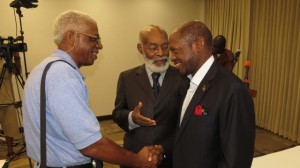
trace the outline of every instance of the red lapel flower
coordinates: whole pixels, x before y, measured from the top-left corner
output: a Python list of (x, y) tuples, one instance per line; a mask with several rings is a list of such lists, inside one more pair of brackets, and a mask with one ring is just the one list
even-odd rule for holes
[(200, 106), (202, 105), (198, 105), (198, 107), (197, 105), (194, 111), (194, 115), (197, 116), (207, 115), (207, 113), (206, 106), (204, 105)]
[(202, 110), (203, 110), (202, 106), (198, 105), (198, 107), (197, 105), (194, 111), (194, 115), (199, 116), (203, 115), (202, 114)]

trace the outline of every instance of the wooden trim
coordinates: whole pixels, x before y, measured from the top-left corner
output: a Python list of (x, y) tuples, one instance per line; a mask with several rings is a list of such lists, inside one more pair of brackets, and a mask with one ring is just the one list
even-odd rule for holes
[(98, 121), (112, 120), (113, 119), (112, 115), (105, 115), (103, 116), (98, 116), (96, 117)]

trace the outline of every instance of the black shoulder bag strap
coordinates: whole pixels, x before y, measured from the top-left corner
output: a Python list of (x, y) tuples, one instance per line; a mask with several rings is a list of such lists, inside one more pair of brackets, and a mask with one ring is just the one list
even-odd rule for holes
[(45, 168), (47, 167), (46, 146), (46, 98), (45, 85), (45, 81), (46, 75), (51, 65), (55, 62), (56, 62), (60, 61), (65, 62), (71, 66), (75, 69), (71, 64), (63, 60), (54, 60), (56, 61), (49, 62), (46, 66), (43, 72), (41, 80), (40, 97), (40, 156), (41, 154), (40, 168)]

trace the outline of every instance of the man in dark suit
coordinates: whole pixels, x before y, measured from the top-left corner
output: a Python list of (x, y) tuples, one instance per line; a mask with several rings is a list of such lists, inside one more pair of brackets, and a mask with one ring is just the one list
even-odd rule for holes
[[(159, 167), (170, 168), (172, 163), (171, 159), (172, 153), (172, 149), (174, 138), (173, 136), (176, 128), (180, 103), (182, 100), (185, 91), (181, 91), (180, 86), (183, 78), (174, 67), (169, 66), (169, 59), (168, 36), (165, 30), (155, 25), (149, 25), (142, 29), (139, 34), (139, 38), (140, 40), (137, 46), (138, 51), (143, 55), (145, 64), (125, 71), (120, 74), (118, 82), (116, 99), (115, 102), (115, 108), (113, 111), (113, 119), (120, 127), (126, 131), (124, 138), (124, 143), (123, 147), (134, 152), (138, 152), (143, 146), (151, 144), (161, 146), (163, 151), (164, 159)], [(159, 92), (157, 96), (153, 92), (157, 92), (154, 86), (156, 82), (152, 77), (152, 73), (158, 73)]]
[(215, 61), (212, 55), (212, 36), (210, 31), (203, 22), (196, 21), (192, 21), (183, 24), (176, 28), (174, 32), (171, 34), (169, 43), (171, 54), (171, 59), (181, 74), (188, 75), (191, 79), (189, 88), (183, 103), (181, 112), (178, 132), (176, 134), (173, 156), (173, 168), (250, 168), (251, 166), (254, 149), (255, 133), (255, 118), (253, 101), (247, 89), (239, 78)]

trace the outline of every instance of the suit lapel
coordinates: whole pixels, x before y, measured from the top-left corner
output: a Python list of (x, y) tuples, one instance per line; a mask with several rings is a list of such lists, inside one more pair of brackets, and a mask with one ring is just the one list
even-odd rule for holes
[(167, 70), (163, 80), (162, 86), (160, 87), (160, 91), (158, 97), (156, 99), (157, 102), (161, 102), (160, 100), (165, 98), (169, 93), (169, 89), (165, 89), (171, 87), (172, 87), (173, 84), (176, 83), (176, 78), (174, 78), (174, 71), (169, 67)]
[(155, 100), (152, 90), (152, 87), (147, 74), (145, 67), (145, 65), (143, 65), (139, 67), (136, 71), (137, 79), (139, 81), (137, 81), (140, 86), (140, 87), (143, 91), (149, 98), (150, 100), (154, 102)]
[(188, 106), (184, 115), (180, 126), (177, 134), (175, 142), (177, 142), (182, 133), (186, 126), (189, 120), (192, 116), (194, 112), (196, 106), (202, 101), (205, 96), (209, 91), (209, 90), (212, 86), (213, 80), (215, 77), (217, 73), (218, 69), (216, 64), (217, 62), (215, 61), (203, 79), (200, 84), (197, 88), (194, 95), (191, 100)]

